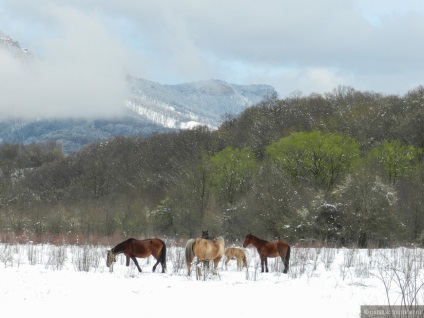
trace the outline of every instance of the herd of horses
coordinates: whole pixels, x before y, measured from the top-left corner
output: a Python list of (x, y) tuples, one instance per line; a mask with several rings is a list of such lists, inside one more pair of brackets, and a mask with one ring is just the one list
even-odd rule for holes
[[(230, 260), (237, 260), (237, 270), (242, 270), (245, 266), (247, 269), (247, 258), (245, 253), (241, 248), (235, 247), (225, 248), (223, 237), (210, 238), (207, 231), (203, 231), (202, 237), (189, 239), (186, 244), (185, 249), (185, 258), (188, 276), (191, 274), (191, 267), (196, 257), (196, 277), (200, 278), (200, 263), (209, 266), (209, 262), (213, 262), (213, 272), (216, 274), (220, 260), (225, 256), (225, 269)], [(145, 258), (152, 256), (157, 260), (153, 267), (153, 273), (160, 262), (163, 274), (166, 270), (166, 245), (162, 239), (154, 238), (140, 240), (129, 238), (107, 251), (107, 257), (106, 264), (109, 268), (116, 260), (116, 255), (120, 254), (124, 254), (126, 258), (126, 266), (129, 266), (131, 258), (140, 273), (142, 271), (136, 258)], [(251, 234), (247, 234), (243, 243), (243, 248), (253, 245), (256, 249), (259, 255), (261, 262), (261, 272), (268, 271), (268, 267), (267, 258), (281, 257), (284, 267), (283, 273), (287, 273), (289, 268), (290, 253), (291, 247), (286, 241), (268, 241), (257, 237)]]

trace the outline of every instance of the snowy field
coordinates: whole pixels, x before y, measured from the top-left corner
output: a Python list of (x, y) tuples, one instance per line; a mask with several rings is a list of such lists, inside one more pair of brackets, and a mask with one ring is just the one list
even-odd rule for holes
[(195, 273), (187, 277), (183, 249), (167, 242), (167, 273), (162, 273), (159, 264), (156, 273), (152, 272), (154, 258), (138, 259), (143, 272), (139, 274), (132, 260), (129, 267), (125, 267), (125, 257), (119, 254), (111, 272), (105, 265), (106, 251), (111, 247), (62, 245), (0, 244), (0, 302), (2, 313), (20, 317), (131, 317), (311, 317), (360, 317), (360, 305), (387, 305), (389, 299), (392, 304), (413, 303), (424, 304), (424, 250), (400, 248), (394, 249), (336, 249), (323, 247), (311, 248), (292, 248), (289, 274), (281, 274), (281, 261), (269, 259), (270, 273), (261, 273), (258, 255), (254, 248), (246, 249), (249, 267), (241, 272), (236, 271), (236, 261), (231, 261), (226, 271), (221, 260), (219, 275), (205, 274), (202, 280), (196, 281)]

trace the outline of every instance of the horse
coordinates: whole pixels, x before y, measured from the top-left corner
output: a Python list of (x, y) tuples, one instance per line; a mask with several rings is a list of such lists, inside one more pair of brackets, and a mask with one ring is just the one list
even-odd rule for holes
[(155, 272), (157, 266), (160, 262), (162, 269), (162, 273), (165, 273), (166, 267), (166, 245), (161, 239), (155, 238), (146, 239), (142, 240), (138, 240), (133, 238), (130, 238), (120, 243), (107, 252), (107, 259), (106, 263), (107, 267), (111, 266), (113, 262), (116, 262), (116, 255), (123, 253), (126, 257), (126, 266), (128, 266), (131, 258), (137, 267), (139, 272), (143, 272), (140, 267), (136, 258), (146, 258), (152, 255), (157, 261), (153, 268), (153, 272)]
[(259, 238), (249, 233), (245, 238), (243, 245), (244, 249), (251, 244), (256, 248), (259, 254), (261, 261), (261, 272), (264, 272), (264, 264), (266, 269), (266, 272), (268, 272), (267, 257), (274, 258), (280, 256), (284, 265), (283, 273), (287, 273), (289, 268), (289, 263), (291, 247), (287, 242), (283, 241), (278, 241), (270, 242)]
[(211, 239), (211, 238), (208, 233), (208, 230), (202, 230), (202, 235), (201, 237), (205, 239)]
[[(211, 239), (213, 238), (209, 236), (208, 231), (209, 230), (202, 230), (202, 234), (201, 238), (206, 239)], [(203, 261), (203, 267), (207, 269), (208, 271), (210, 267), (210, 261)]]
[(226, 259), (225, 262), (225, 267), (227, 270), (227, 265), (230, 260), (232, 260), (236, 259), (237, 261), (237, 271), (241, 271), (243, 267), (247, 267), (247, 258), (245, 253), (242, 249), (234, 247), (231, 247), (226, 249), (225, 254)]
[(186, 244), (185, 251), (185, 256), (188, 273), (189, 277), (191, 273), (191, 265), (194, 257), (197, 257), (196, 268), (197, 266), (196, 278), (199, 279), (200, 275), (200, 269), (198, 266), (199, 262), (212, 261), (214, 262), (214, 272), (216, 273), (218, 265), (224, 253), (224, 245), (225, 245), (223, 237), (218, 237), (215, 239), (193, 238), (188, 240)]

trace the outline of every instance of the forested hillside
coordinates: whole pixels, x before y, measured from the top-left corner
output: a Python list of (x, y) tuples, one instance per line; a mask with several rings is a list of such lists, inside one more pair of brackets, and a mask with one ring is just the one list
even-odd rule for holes
[(55, 143), (26, 146), (7, 144), (0, 147), (0, 227), (3, 237), (10, 234), (32, 237), (77, 236), (81, 237), (118, 235), (143, 237), (158, 236), (185, 238), (199, 235), (202, 229), (208, 229), (211, 235), (223, 235), (230, 241), (241, 239), (249, 232), (268, 239), (281, 238), (293, 242), (304, 240), (325, 240), (347, 245), (384, 246), (408, 243), (424, 243), (424, 87), (420, 86), (402, 96), (359, 91), (349, 87), (339, 87), (324, 95), (295, 95), (285, 99), (271, 99), (248, 109), (236, 118), (229, 116), (217, 131), (205, 127), (149, 137), (118, 137), (105, 142), (92, 144), (67, 157)]

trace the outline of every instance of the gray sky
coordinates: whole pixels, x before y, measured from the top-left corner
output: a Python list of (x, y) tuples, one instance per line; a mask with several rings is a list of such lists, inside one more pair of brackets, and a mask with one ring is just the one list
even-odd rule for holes
[[(296, 91), (304, 94), (329, 92), (341, 84), (358, 89), (401, 95), (424, 83), (424, 1), (420, 0), (242, 0), (18, 0), (0, 0), (0, 30), (19, 41), (21, 45), (42, 58), (23, 69), (4, 53), (0, 52), (0, 94), (6, 94), (7, 108), (13, 107), (15, 114), (30, 113), (35, 104), (39, 117), (43, 114), (68, 115), (72, 112), (96, 113), (100, 110), (115, 113), (117, 103), (126, 93), (124, 75), (128, 73), (165, 84), (173, 84), (215, 78), (238, 84), (268, 84), (274, 86), (282, 99)], [(0, 107), (2, 113), (6, 113), (4, 100)], [(40, 107), (54, 104), (56, 109)], [(86, 100), (91, 101), (89, 109)]]

